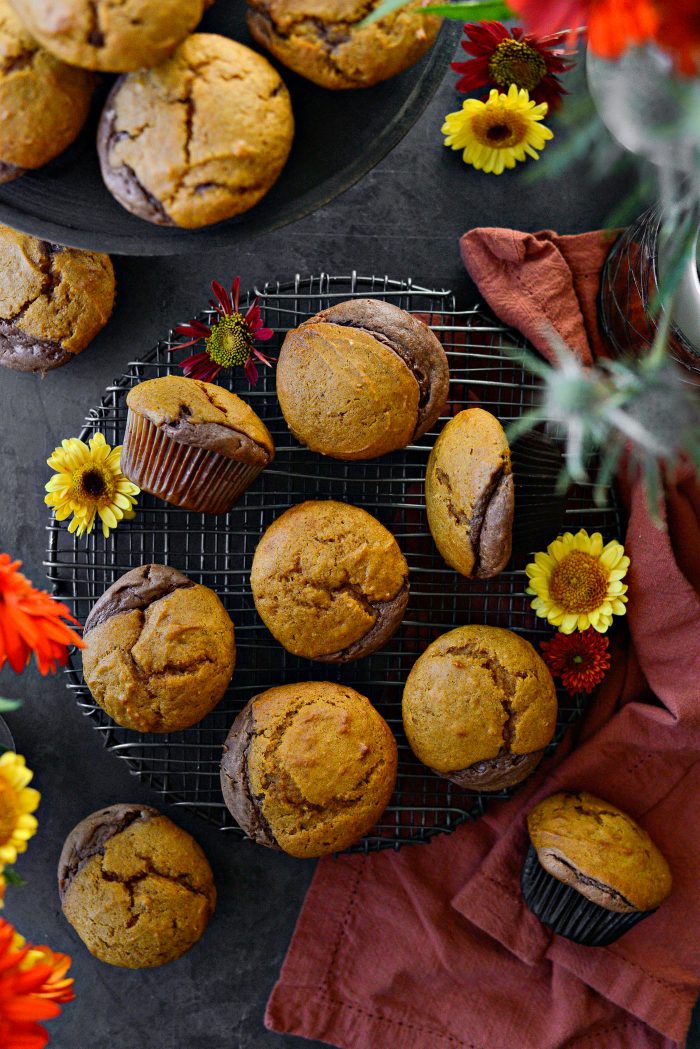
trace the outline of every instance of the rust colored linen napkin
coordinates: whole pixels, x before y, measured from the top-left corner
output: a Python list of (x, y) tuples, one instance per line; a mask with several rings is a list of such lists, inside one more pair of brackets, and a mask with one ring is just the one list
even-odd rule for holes
[[(700, 634), (697, 551), (700, 547), (700, 498), (695, 480), (686, 474), (666, 496), (667, 531), (659, 531), (648, 518), (643, 494), (634, 484), (628, 488), (629, 636), (617, 631), (611, 670), (579, 731), (577, 750), (568, 741), (510, 801), (492, 805), (483, 819), (424, 845), (367, 856), (321, 860), (305, 901), (285, 963), (267, 1006), (266, 1026), (352, 1049), (671, 1049), (682, 1044), (700, 981)], [(565, 788), (590, 790), (627, 810), (651, 833), (673, 868), (674, 890), (660, 910), (608, 948), (583, 948), (551, 933), (523, 906), (518, 882), (526, 848), (525, 812), (540, 798)], [(544, 319), (588, 362), (602, 349), (594, 310), (600, 271), (610, 240), (597, 233), (571, 237), (482, 228), (464, 236), (461, 245), (465, 265), (494, 311), (546, 353), (541, 330)]]

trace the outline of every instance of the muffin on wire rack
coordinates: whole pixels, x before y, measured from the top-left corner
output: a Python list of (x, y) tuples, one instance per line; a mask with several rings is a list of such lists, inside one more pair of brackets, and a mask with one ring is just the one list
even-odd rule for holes
[(123, 473), (143, 490), (190, 511), (218, 514), (227, 512), (274, 457), (275, 447), (269, 431), (253, 410), (240, 398), (219, 386), (184, 377), (168, 375), (141, 383), (130, 390), (127, 398), (128, 414), (121, 461)]

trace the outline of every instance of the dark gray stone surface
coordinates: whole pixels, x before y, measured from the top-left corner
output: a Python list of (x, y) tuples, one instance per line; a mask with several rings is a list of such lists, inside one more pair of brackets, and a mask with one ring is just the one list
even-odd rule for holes
[[(85, 413), (130, 359), (147, 350), (175, 322), (190, 317), (206, 304), (212, 276), (226, 281), (240, 272), (243, 284), (321, 271), (410, 275), (417, 283), (455, 288), (465, 306), (475, 298), (458, 256), (458, 235), (478, 225), (509, 225), (533, 231), (545, 227), (572, 234), (599, 226), (621, 193), (621, 182), (594, 183), (583, 169), (554, 182), (526, 183), (518, 174), (490, 177), (464, 167), (460, 155), (443, 149), (440, 128), (444, 113), (460, 105), (450, 73), (436, 99), (406, 140), (361, 184), (313, 216), (278, 233), (217, 254), (158, 260), (117, 258), (118, 297), (115, 315), (107, 328), (78, 360), (42, 379), (0, 369), (0, 548), (22, 558), (29, 577), (42, 586), (46, 513), (42, 487), (49, 474), (45, 459), (61, 438), (78, 434)], [(219, 907), (204, 940), (182, 959), (160, 970), (134, 973), (113, 969), (90, 958), (60, 914), (55, 868), (63, 840), (74, 824), (95, 809), (116, 802), (158, 802), (115, 758), (103, 751), (99, 736), (73, 703), (61, 679), (41, 679), (32, 668), (20, 677), (0, 672), (0, 694), (23, 697), (24, 709), (8, 718), (19, 750), (37, 772), (35, 784), (42, 792), (39, 833), (17, 865), (28, 887), (9, 891), (6, 914), (27, 936), (73, 954), (77, 998), (50, 1027), (55, 1049), (281, 1049), (315, 1044), (266, 1032), (262, 1024), (264, 1004), (280, 966), (314, 865), (246, 843), (240, 844), (177, 809), (168, 813), (197, 837), (211, 859), (219, 890)]]

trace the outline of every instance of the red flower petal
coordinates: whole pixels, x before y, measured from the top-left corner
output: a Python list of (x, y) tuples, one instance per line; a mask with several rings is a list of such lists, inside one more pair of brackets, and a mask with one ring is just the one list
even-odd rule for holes
[(233, 311), (238, 313), (239, 305), (240, 283), (241, 283), (239, 275), (233, 280), (232, 287), (232, 291)]
[(179, 334), (190, 335), (192, 336), (197, 335), (201, 337), (209, 337), (211, 334), (211, 327), (195, 319), (185, 323), (180, 324), (173, 330)]
[(211, 285), (214, 294), (220, 305), (222, 312), (227, 315), (233, 313), (231, 301), (228, 293), (219, 282), (214, 280)]
[(257, 384), (259, 377), (259, 372), (252, 356), (251, 356), (246, 363), (244, 367), (245, 374), (248, 379), (251, 386), (255, 386)]

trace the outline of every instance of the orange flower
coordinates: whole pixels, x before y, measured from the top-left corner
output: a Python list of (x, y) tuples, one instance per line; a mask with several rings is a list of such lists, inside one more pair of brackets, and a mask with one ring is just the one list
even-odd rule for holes
[(60, 1004), (73, 1000), (72, 980), (64, 978), (71, 959), (64, 954), (55, 954), (47, 948), (27, 945), (11, 924), (0, 918), (0, 1045), (5, 1049), (43, 1049), (49, 1038), (48, 1033), (37, 1021), (52, 1019), (60, 1014)]
[(8, 554), (0, 552), (0, 670), (7, 661), (16, 673), (20, 673), (26, 668), (33, 650), (40, 672), (44, 675), (67, 663), (69, 646), (85, 647), (82, 638), (62, 620), (81, 626), (70, 613), (66, 605), (57, 601), (46, 592), (36, 589), (28, 579), (18, 571), (22, 561), (12, 561)]
[(659, 17), (654, 0), (509, 0), (510, 7), (523, 18), (529, 32), (544, 35), (567, 29), (572, 31), (587, 26), (589, 43), (592, 50), (603, 58), (617, 59), (628, 46), (645, 43), (654, 39), (659, 26)]
[(544, 641), (539, 644), (544, 658), (553, 676), (560, 678), (564, 686), (571, 695), (582, 692), (589, 693), (602, 681), (610, 666), (610, 656), (608, 652), (609, 639), (592, 628), (569, 635), (558, 633), (549, 641)]

